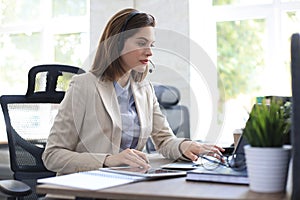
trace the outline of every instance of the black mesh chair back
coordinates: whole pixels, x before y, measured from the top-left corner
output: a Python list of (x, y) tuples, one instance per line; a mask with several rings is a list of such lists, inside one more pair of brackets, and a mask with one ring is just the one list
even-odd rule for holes
[[(165, 115), (170, 126), (176, 136), (182, 138), (190, 138), (190, 122), (189, 111), (187, 107), (179, 104), (180, 98), (180, 93), (178, 89), (176, 87), (167, 85), (155, 84), (154, 85), (154, 89), (163, 114)], [(155, 145), (153, 143), (151, 138), (149, 138), (146, 145), (146, 149), (148, 153), (152, 153), (156, 151)]]
[[(28, 74), (28, 84), (27, 93), (24, 95), (4, 95), (0, 97), (1, 106), (3, 111), (6, 127), (9, 148), (11, 169), (13, 171), (15, 180), (20, 180), (28, 184), (35, 191), (36, 180), (40, 178), (54, 176), (54, 172), (48, 171), (45, 167), (41, 158), (53, 121), (58, 109), (59, 104), (62, 100), (69, 83), (69, 81), (74, 74), (83, 73), (82, 69), (76, 67), (64, 65), (40, 65), (31, 68)], [(36, 195), (33, 191), (33, 196), (28, 197), (28, 199), (35, 199)]]

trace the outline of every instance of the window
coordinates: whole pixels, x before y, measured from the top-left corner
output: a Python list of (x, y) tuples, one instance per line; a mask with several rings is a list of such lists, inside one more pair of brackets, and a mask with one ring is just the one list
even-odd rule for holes
[[(215, 63), (218, 73), (218, 78), (224, 87), (224, 93), (221, 97), (225, 105), (225, 114), (224, 118), (220, 123), (222, 130), (215, 142), (223, 144), (231, 144), (233, 140), (232, 134), (235, 128), (243, 128), (248, 117), (248, 113), (256, 101), (256, 97), (269, 95), (284, 96), (291, 96), (290, 59), (290, 38), (293, 32), (300, 32), (299, 24), (300, 20), (300, 7), (299, 0), (234, 0), (214, 0), (207, 2), (201, 2), (190, 0), (191, 18), (199, 17), (204, 19), (198, 21), (198, 23), (191, 23), (191, 37), (197, 41), (196, 36), (203, 39), (198, 39), (198, 44), (204, 47), (207, 52)], [(198, 135), (197, 138), (202, 138), (202, 135)]]
[[(24, 1), (20, 0), (2, 0), (0, 3), (0, 52), (1, 56), (0, 65), (0, 95), (7, 94), (25, 94), (27, 87), (27, 74), (29, 69), (35, 65), (50, 63), (58, 63), (78, 66), (82, 66), (89, 53), (89, 0), (28, 0)], [(2, 113), (0, 119), (0, 141), (6, 140), (5, 127)]]

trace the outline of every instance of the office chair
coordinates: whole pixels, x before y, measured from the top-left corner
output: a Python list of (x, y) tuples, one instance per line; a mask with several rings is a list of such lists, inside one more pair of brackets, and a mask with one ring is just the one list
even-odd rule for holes
[[(187, 107), (183, 105), (179, 105), (180, 98), (180, 94), (179, 90), (175, 87), (167, 85), (155, 84), (154, 85), (154, 89), (163, 114), (165, 115), (170, 126), (174, 133), (177, 137), (186, 138), (190, 138), (190, 125), (189, 112)], [(154, 153), (156, 150), (151, 138), (147, 139), (146, 148), (147, 153)]]
[(292, 128), (291, 135), (292, 135), (291, 139), (293, 147), (292, 151), (293, 159), (293, 163), (292, 172), (293, 176), (292, 183), (292, 200), (300, 199), (300, 187), (299, 189), (300, 181), (300, 171), (298, 170), (300, 166), (300, 126), (299, 122), (300, 118), (300, 34), (296, 33), (292, 35), (291, 42), (291, 63), (292, 85)]
[(25, 95), (4, 95), (0, 97), (1, 106), (3, 111), (7, 134), (10, 158), (11, 169), (15, 180), (19, 180), (29, 185), (32, 191), (31, 195), (24, 197), (24, 199), (37, 199), (38, 195), (35, 193), (36, 179), (53, 176), (56, 174), (46, 169), (41, 158), (42, 154), (44, 150), (47, 138), (59, 105), (63, 98), (70, 79), (75, 74), (83, 73), (84, 71), (76, 67), (64, 65), (39, 65), (31, 68), (28, 74), (28, 87)]
[(16, 180), (0, 180), (0, 196), (6, 197), (8, 200), (11, 199), (15, 199), (15, 197), (22, 197), (30, 195), (32, 192), (31, 188), (26, 184), (23, 182)]

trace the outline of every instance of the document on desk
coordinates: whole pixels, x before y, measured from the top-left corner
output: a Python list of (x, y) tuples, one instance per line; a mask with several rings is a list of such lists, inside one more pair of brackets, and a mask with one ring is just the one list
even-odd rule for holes
[(69, 187), (81, 189), (96, 190), (102, 189), (106, 188), (125, 184), (144, 180), (145, 178), (144, 177), (120, 174), (115, 174), (102, 171), (98, 170), (94, 170), (92, 171), (81, 172), (65, 175), (64, 175), (53, 177), (38, 179), (37, 183), (51, 184)]

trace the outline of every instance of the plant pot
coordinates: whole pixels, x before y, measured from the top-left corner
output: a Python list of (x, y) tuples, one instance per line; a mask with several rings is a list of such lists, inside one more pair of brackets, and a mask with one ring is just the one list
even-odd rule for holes
[(286, 145), (280, 148), (251, 147), (250, 145), (245, 145), (244, 150), (245, 148), (245, 153), (249, 180), (250, 190), (257, 192), (270, 193), (277, 192), (281, 192), (285, 191), (291, 154), (291, 145)]

